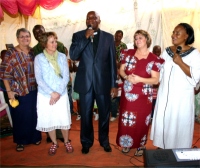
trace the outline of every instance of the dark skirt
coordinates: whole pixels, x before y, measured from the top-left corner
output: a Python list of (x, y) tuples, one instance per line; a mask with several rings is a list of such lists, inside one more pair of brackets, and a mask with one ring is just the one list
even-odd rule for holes
[(37, 90), (33, 91), (31, 91), (25, 96), (19, 96), (18, 98), (19, 102), (19, 106), (15, 107), (17, 108), (12, 108), (11, 106), (11, 113), (13, 124), (13, 139), (14, 143), (28, 145), (26, 144), (31, 144), (41, 141), (41, 132), (37, 130), (36, 131), (37, 117), (36, 107), (37, 99)]

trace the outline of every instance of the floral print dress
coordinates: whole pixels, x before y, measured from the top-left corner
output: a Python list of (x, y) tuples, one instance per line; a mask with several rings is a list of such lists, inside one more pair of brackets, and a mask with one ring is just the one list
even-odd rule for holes
[[(133, 84), (125, 80), (123, 84), (121, 97), (120, 104), (120, 109), (119, 118), (118, 131), (116, 141), (117, 145), (124, 147), (133, 148), (137, 148), (146, 144), (151, 116), (152, 101), (153, 99), (152, 94), (153, 88), (152, 90), (152, 85), (141, 83)], [(135, 74), (145, 78), (151, 78), (151, 70), (159, 72), (163, 64), (164, 60), (151, 53), (150, 52), (146, 59), (139, 59), (134, 56), (136, 51), (135, 49), (129, 49), (121, 51), (122, 64), (125, 64), (125, 71), (126, 75)]]

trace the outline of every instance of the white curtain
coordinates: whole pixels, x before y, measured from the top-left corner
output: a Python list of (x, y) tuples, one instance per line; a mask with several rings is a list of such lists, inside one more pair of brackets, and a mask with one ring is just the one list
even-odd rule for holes
[[(148, 31), (152, 38), (152, 44), (150, 48), (151, 51), (154, 45), (160, 45), (163, 51), (168, 46), (172, 45), (171, 42), (171, 33), (176, 25), (181, 22), (187, 22), (193, 26), (195, 33), (195, 43), (192, 45), (200, 50), (200, 26), (200, 0), (124, 0), (126, 1), (118, 0), (84, 0), (78, 3), (74, 3), (69, 0), (65, 0), (60, 6), (53, 10), (46, 10), (40, 7), (40, 18), (30, 17), (29, 16), (25, 23), (23, 16), (18, 15), (18, 17), (12, 18), (8, 16), (4, 13), (4, 21), (1, 23), (0, 28), (1, 33), (0, 36), (0, 50), (4, 49), (6, 43), (11, 43), (16, 44), (15, 35), (17, 28), (26, 27), (32, 34), (32, 29), (35, 24), (41, 24), (45, 27), (46, 31), (52, 31), (56, 32), (58, 36), (58, 40), (62, 42), (69, 49), (73, 33), (86, 28), (86, 23), (85, 23), (87, 12), (93, 10), (97, 11), (99, 13), (101, 20), (100, 29), (108, 32), (114, 35), (115, 31), (120, 29), (124, 32), (124, 36), (122, 40), (124, 42), (128, 45), (128, 48), (133, 48), (133, 35), (136, 30), (141, 29)], [(33, 36), (31, 46), (33, 46), (37, 43)]]
[(182, 1), (176, 0), (166, 0), (168, 1), (163, 1), (162, 8), (162, 18), (163, 30), (162, 35), (163, 33), (163, 39), (164, 47), (166, 47), (172, 45), (171, 42), (171, 35), (176, 25), (183, 22), (188, 23), (193, 27), (195, 34), (195, 41), (193, 44), (194, 47), (199, 49), (200, 50), (200, 7), (200, 1), (198, 0), (180, 0)]
[[(55, 31), (58, 35), (59, 41), (63, 42), (68, 49), (69, 49), (71, 42), (72, 34), (75, 32), (86, 28), (85, 20), (88, 11), (93, 10), (97, 11), (101, 18), (100, 30), (101, 29), (108, 32), (114, 35), (116, 31), (120, 29), (124, 32), (123, 42), (125, 42), (128, 46), (128, 48), (133, 48), (133, 38), (134, 32), (138, 29), (142, 29), (147, 30), (150, 34), (153, 40), (151, 48), (156, 44), (162, 45), (161, 26), (161, 15), (160, 8), (161, 2), (153, 0), (127, 0), (124, 2), (120, 0), (116, 1), (110, 0), (86, 0), (76, 4), (69, 1), (64, 1), (64, 3), (60, 6), (54, 10), (49, 11), (41, 8), (41, 17), (42, 23), (45, 27), (47, 31)], [(151, 6), (153, 4), (154, 8), (146, 8), (143, 6)]]
[(24, 27), (25, 27), (25, 20), (23, 16), (19, 14), (14, 17), (14, 16), (12, 17), (4, 13), (4, 20), (5, 21), (1, 22), (0, 29), (0, 51), (1, 51), (7, 48), (6, 47), (5, 44), (13, 44), (15, 47), (18, 43), (17, 42), (16, 36), (16, 33), (17, 29)]
[[(161, 0), (135, 0), (134, 4), (135, 8), (134, 7), (135, 14), (135, 18), (136, 22), (134, 23), (136, 26), (136, 30), (141, 29), (146, 30), (150, 35), (152, 39), (152, 43), (150, 47), (150, 49), (151, 51), (154, 45), (160, 45), (162, 49), (163, 48), (162, 35), (162, 30), (161, 11)], [(134, 32), (133, 33), (134, 35)]]
[(100, 16), (101, 21), (100, 28), (101, 29), (110, 33), (114, 35), (115, 31), (120, 29), (124, 31), (124, 36), (123, 41), (126, 43), (132, 43), (133, 39), (132, 37), (135, 30), (135, 22), (133, 0), (126, 0), (126, 3), (122, 3), (122, 1), (104, 0), (86, 0), (79, 3), (73, 3), (69, 1), (64, 1), (63, 4), (54, 10), (49, 11), (41, 8), (41, 17), (42, 23), (45, 27), (46, 31), (55, 31), (59, 38), (58, 40), (64, 43), (69, 50), (73, 33), (81, 30), (86, 29), (86, 16), (88, 11), (94, 10), (98, 12)]

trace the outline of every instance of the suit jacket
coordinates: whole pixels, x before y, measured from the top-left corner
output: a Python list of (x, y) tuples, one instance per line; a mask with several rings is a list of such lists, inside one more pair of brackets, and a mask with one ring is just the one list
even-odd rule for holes
[(112, 35), (104, 31), (100, 30), (98, 46), (96, 54), (94, 55), (93, 49), (93, 45), (91, 41), (85, 37), (85, 34), (86, 30), (82, 30), (73, 34), (72, 41), (72, 43), (70, 47), (70, 58), (73, 60), (78, 60), (80, 61), (76, 75), (74, 86), (74, 90), (79, 93), (86, 94), (92, 85), (93, 85), (96, 94), (109, 94), (112, 87), (117, 87), (117, 82), (116, 84), (117, 76), (117, 72), (116, 61), (115, 50), (114, 39)]

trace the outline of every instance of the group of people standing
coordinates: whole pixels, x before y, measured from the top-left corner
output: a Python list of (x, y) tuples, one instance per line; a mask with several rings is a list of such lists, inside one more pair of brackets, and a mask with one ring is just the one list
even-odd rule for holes
[[(128, 153), (132, 148), (136, 148), (135, 156), (142, 156), (147, 140), (149, 127), (151, 120), (151, 116), (153, 97), (153, 85), (159, 84), (159, 88), (152, 125), (150, 138), (155, 146), (166, 149), (173, 148), (190, 148), (192, 144), (194, 123), (194, 89), (200, 79), (200, 54), (198, 50), (190, 46), (194, 41), (194, 32), (192, 27), (186, 23), (180, 23), (174, 29), (171, 37), (173, 45), (166, 48), (160, 57), (149, 51), (152, 41), (148, 32), (144, 30), (137, 30), (134, 35), (134, 49), (129, 49), (124, 45), (116, 44), (112, 35), (100, 29), (99, 26), (101, 21), (98, 13), (94, 11), (89, 11), (86, 17), (86, 29), (73, 34), (72, 41), (69, 51), (70, 59), (79, 62), (74, 83), (74, 91), (79, 94), (79, 100), (81, 119), (80, 139), (82, 146), (81, 153), (88, 154), (94, 142), (93, 113), (94, 101), (96, 101), (99, 115), (98, 134), (99, 143), (105, 152), (112, 152), (109, 140), (109, 129), (110, 109), (112, 100), (118, 96), (118, 92), (117, 73), (122, 80), (122, 89), (119, 108), (118, 130), (116, 140), (117, 145), (121, 147), (123, 153)], [(73, 148), (69, 139), (69, 130), (71, 126), (71, 118), (69, 100), (67, 92), (67, 85), (70, 79), (69, 74), (69, 68), (67, 62), (67, 49), (63, 47), (64, 53), (59, 51), (57, 36), (54, 32), (42, 32), (38, 39), (40, 43), (33, 49), (29, 46), (31, 38), (30, 32), (23, 28), (18, 30), (16, 35), (19, 44), (14, 48), (7, 51), (5, 58), (0, 66), (0, 78), (3, 79), (9, 99), (14, 99), (17, 94), (20, 103), (18, 107), (12, 108), (11, 113), (13, 121), (13, 134), (14, 142), (18, 144), (16, 150), (20, 151), (24, 150), (24, 145), (33, 143), (39, 145), (41, 141), (41, 131), (49, 133), (52, 144), (49, 150), (49, 155), (55, 155), (58, 145), (55, 130), (60, 129), (62, 133), (64, 144), (68, 153), (73, 152)], [(123, 32), (117, 32), (123, 36)]]
[(17, 97), (19, 101), (19, 105), (14, 108), (10, 107), (13, 124), (13, 138), (15, 143), (17, 143), (16, 150), (19, 151), (24, 151), (24, 145), (33, 144), (39, 145), (41, 142), (41, 131), (47, 132), (52, 142), (53, 142), (49, 150), (49, 155), (54, 155), (58, 146), (55, 129), (61, 129), (64, 144), (68, 153), (74, 152), (69, 139), (69, 130), (71, 126), (71, 118), (69, 100), (67, 90), (67, 85), (69, 81), (69, 71), (66, 53), (66, 49), (62, 46), (63, 53), (58, 51), (57, 35), (53, 32), (45, 32), (42, 26), (36, 25), (32, 31), (39, 42), (34, 48), (29, 47), (31, 40), (31, 35), (29, 31), (24, 28), (18, 29), (16, 35), (18, 43), (16, 47), (9, 49), (6, 53), (0, 67), (0, 74), (5, 86), (8, 96), (11, 101)]

